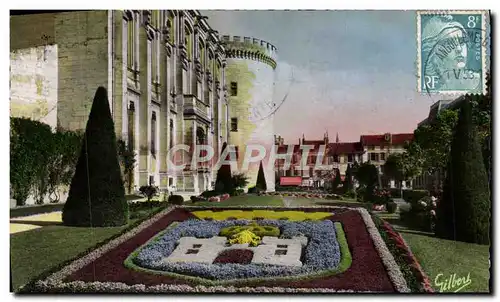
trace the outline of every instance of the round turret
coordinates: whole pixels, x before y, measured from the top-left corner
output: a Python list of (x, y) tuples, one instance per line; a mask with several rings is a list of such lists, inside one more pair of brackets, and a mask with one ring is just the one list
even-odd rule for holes
[[(259, 168), (260, 162), (252, 163), (247, 166), (243, 164), (246, 156), (251, 156), (247, 146), (252, 145), (264, 146), (267, 155), (262, 161), (268, 191), (274, 191), (275, 180), (274, 165), (270, 165), (268, 161), (274, 142), (274, 134), (273, 119), (276, 106), (274, 101), (275, 71), (277, 64), (277, 50), (275, 46), (268, 42), (252, 37), (233, 36), (223, 35), (220, 40), (225, 50), (227, 66), (225, 72), (229, 103), (229, 121), (230, 125), (229, 144), (234, 145), (238, 148), (238, 172), (244, 172), (249, 179), (248, 187), (255, 186)], [(247, 149), (249, 154), (244, 154)], [(257, 155), (255, 150), (253, 156)]]

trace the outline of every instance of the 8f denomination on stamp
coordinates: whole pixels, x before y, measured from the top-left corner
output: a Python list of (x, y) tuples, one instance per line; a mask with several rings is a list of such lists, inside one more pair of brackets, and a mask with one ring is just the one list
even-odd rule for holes
[(417, 11), (417, 41), (418, 91), (424, 93), (445, 93), (450, 94), (485, 93), (485, 81), (488, 63), (486, 59), (489, 45), (489, 11), (449, 11), (445, 13), (429, 11)]

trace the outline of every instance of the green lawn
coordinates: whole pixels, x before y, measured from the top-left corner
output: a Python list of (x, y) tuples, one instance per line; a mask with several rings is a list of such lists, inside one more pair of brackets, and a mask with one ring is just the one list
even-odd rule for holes
[[(446, 240), (433, 237), (426, 235), (417, 234), (401, 231), (402, 235), (412, 250), (412, 251), (429, 277), (435, 290), (440, 292), (440, 286), (436, 283), (436, 278), (439, 274), (443, 274), (437, 278), (438, 283), (448, 279), (455, 273), (457, 278), (467, 277), (470, 272), (471, 284), (463, 288), (460, 292), (489, 292), (489, 281), (490, 277), (489, 270), (489, 246)], [(448, 290), (444, 292), (452, 292), (458, 288)]]
[[(15, 290), (19, 287), (45, 271), (77, 256), (88, 249), (122, 231), (127, 227), (94, 228), (68, 227), (60, 225), (53, 225), (21, 233), (11, 234), (10, 241), (11, 268), (13, 287)], [(131, 225), (137, 220), (131, 220)]]
[[(436, 238), (432, 234), (409, 229), (399, 223), (399, 214), (380, 213), (376, 215), (392, 224), (396, 230), (400, 232), (424, 270), (429, 277), (433, 287), (437, 291), (442, 291), (438, 283), (450, 278), (454, 274), (456, 274), (455, 280), (458, 278), (466, 278), (470, 272), (471, 284), (463, 288), (460, 292), (489, 292), (489, 256), (490, 258), (489, 246), (467, 243)], [(443, 292), (453, 292), (461, 286), (456, 288), (443, 290)]]
[(231, 206), (274, 206), (279, 207), (283, 206), (283, 201), (281, 197), (277, 196), (268, 196), (246, 195), (242, 195), (240, 196), (235, 196), (231, 197), (227, 200), (222, 202), (195, 202), (197, 203), (188, 202), (184, 203), (187, 205), (204, 206), (220, 207)]

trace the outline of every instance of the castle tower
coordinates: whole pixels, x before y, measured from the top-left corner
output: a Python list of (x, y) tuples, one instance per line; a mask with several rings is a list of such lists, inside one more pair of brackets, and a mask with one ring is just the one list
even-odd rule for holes
[[(238, 154), (238, 172), (244, 172), (249, 180), (248, 187), (255, 186), (259, 167), (259, 162), (244, 166), (245, 153), (248, 145), (262, 145), (266, 150), (266, 156), (262, 162), (268, 191), (274, 191), (275, 183), (274, 165), (268, 163), (274, 140), (273, 116), (277, 106), (274, 102), (274, 90), (276, 62), (276, 47), (269, 43), (255, 38), (225, 35), (220, 38), (226, 52), (226, 82), (229, 101), (229, 144), (236, 146)], [(253, 151), (254, 157), (258, 151)]]

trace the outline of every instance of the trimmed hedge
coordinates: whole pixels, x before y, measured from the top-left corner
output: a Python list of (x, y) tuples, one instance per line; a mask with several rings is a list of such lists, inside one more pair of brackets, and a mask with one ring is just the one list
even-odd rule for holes
[(389, 214), (390, 213), (395, 213), (397, 209), (397, 205), (396, 203), (391, 201), (386, 204), (386, 208)]
[(127, 224), (129, 220), (129, 208), (125, 196), (125, 190), (118, 158), (117, 143), (114, 125), (110, 110), (106, 89), (100, 86), (96, 92), (90, 113), (80, 155), (72, 181), (69, 193), (63, 211), (62, 219), (64, 224), (68, 226), (91, 226), (98, 227), (121, 226)]
[(181, 205), (184, 203), (184, 198), (182, 196), (178, 195), (171, 195), (168, 200), (170, 204)]
[(407, 202), (413, 205), (417, 203), (422, 198), (430, 196), (430, 194), (428, 190), (404, 190), (403, 193), (403, 199)]
[(36, 204), (43, 204), (47, 196), (54, 203), (59, 202), (60, 198), (58, 190), (63, 185), (69, 186), (74, 173), (82, 138), (82, 134), (78, 132), (59, 130), (53, 133), (49, 125), (26, 118), (14, 118), (10, 118), (10, 173), (11, 197), (16, 200), (17, 206), (23, 206), (30, 195), (34, 197)]

